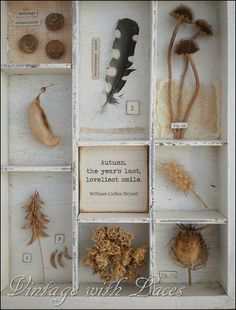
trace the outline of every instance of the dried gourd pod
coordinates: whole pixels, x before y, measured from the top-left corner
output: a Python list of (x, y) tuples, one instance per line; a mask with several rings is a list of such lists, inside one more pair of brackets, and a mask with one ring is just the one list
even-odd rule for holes
[(61, 41), (57, 40), (51, 40), (47, 45), (45, 51), (46, 49), (46, 53), (50, 58), (55, 59), (57, 59), (61, 57), (64, 53), (65, 49), (63, 43)]
[(38, 44), (38, 40), (34, 35), (30, 34), (25, 34), (19, 41), (19, 48), (23, 51), (27, 53), (33, 53), (37, 48)]
[(40, 95), (46, 91), (46, 87), (42, 87), (40, 91), (40, 94), (35, 98), (31, 104), (30, 104), (28, 113), (29, 115), (29, 125), (31, 129), (32, 133), (33, 136), (42, 144), (49, 147), (54, 147), (58, 145), (62, 137), (54, 135), (52, 129), (45, 113), (41, 105), (40, 96)]
[(208, 250), (205, 242), (200, 232), (207, 226), (198, 227), (191, 225), (186, 225), (180, 224), (178, 234), (171, 240), (170, 245), (169, 253), (172, 260), (175, 264), (188, 269), (188, 281), (190, 286), (192, 283), (191, 271), (199, 269), (203, 267), (206, 263), (208, 259)]
[(48, 30), (57, 30), (63, 27), (64, 25), (64, 18), (62, 14), (56, 13), (50, 13), (46, 18), (45, 23)]

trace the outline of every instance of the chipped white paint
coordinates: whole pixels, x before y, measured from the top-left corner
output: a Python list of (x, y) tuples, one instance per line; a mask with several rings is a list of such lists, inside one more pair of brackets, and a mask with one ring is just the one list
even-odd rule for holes
[(1, 167), (1, 171), (8, 172), (48, 172), (66, 172), (71, 171), (71, 165), (66, 166), (27, 166), (3, 166)]
[(226, 141), (218, 140), (181, 140), (163, 139), (157, 139), (156, 138), (155, 143), (157, 146), (222, 146), (227, 145), (227, 143)]
[[(222, 135), (221, 140), (186, 140), (180, 141), (156, 139), (154, 135), (156, 120), (155, 104), (157, 76), (163, 75), (164, 62), (156, 53), (166, 40), (160, 17), (177, 4), (173, 1), (164, 1), (143, 2), (143, 7), (148, 6), (150, 19), (150, 65), (148, 69), (151, 79), (147, 91), (150, 101), (145, 108), (145, 121), (137, 121), (136, 127), (128, 127), (121, 121), (118, 130), (122, 130), (120, 135), (115, 127), (109, 134), (110, 124), (105, 128), (88, 128), (88, 116), (82, 109), (81, 120), (85, 123), (83, 128), (79, 120), (79, 105), (85, 108), (78, 91), (87, 92), (87, 87), (79, 78), (81, 38), (86, 33), (83, 22), (79, 20), (86, 11), (86, 2), (73, 1), (72, 64), (62, 64), (16, 65), (8, 64), (6, 47), (3, 51), (3, 63), (1, 67), (5, 85), (3, 105), (3, 128), (4, 146), (2, 173), (4, 194), (2, 198), (4, 224), (1, 231), (4, 241), (3, 248), (5, 252), (2, 262), (4, 266), (3, 287), (8, 283), (8, 257), (21, 251), (12, 249), (17, 240), (12, 234), (8, 235), (8, 212), (10, 211), (11, 220), (17, 227), (10, 228), (18, 233), (20, 227), (17, 218), (22, 220), (22, 213), (19, 214), (19, 205), (22, 205), (35, 184), (43, 188), (47, 203), (56, 205), (57, 199), (69, 206), (65, 209), (60, 202), (59, 209), (67, 219), (62, 223), (57, 209), (49, 207), (50, 216), (58, 218), (59, 225), (66, 228), (66, 240), (70, 240), (73, 250), (72, 272), (61, 273), (56, 276), (48, 269), (50, 278), (59, 281), (70, 280), (72, 275), (73, 287), (82, 287), (77, 297), (67, 299), (64, 307), (77, 308), (118, 308), (122, 307), (131, 308), (170, 308), (234, 308), (234, 286), (234, 214), (235, 210), (234, 191), (234, 77), (234, 50), (232, 42), (235, 33), (234, 6), (233, 1), (223, 1), (219, 3), (203, 2), (192, 1), (190, 5), (196, 7), (204, 14), (211, 17), (218, 11), (219, 21), (214, 20), (219, 30), (217, 37), (220, 47), (221, 70), (214, 73), (217, 77), (221, 76), (222, 96), (221, 100)], [(193, 274), (198, 283), (186, 288), (185, 297), (134, 298), (120, 297), (118, 304), (111, 298), (83, 298), (87, 286), (86, 282), (96, 282), (90, 271), (84, 268), (81, 264), (93, 227), (108, 223), (112, 225), (119, 223), (128, 230), (132, 230), (138, 236), (143, 239), (137, 241), (139, 245), (149, 242), (149, 270), (147, 274), (152, 275), (159, 270), (177, 270), (169, 258), (165, 246), (171, 236), (176, 223), (211, 224), (208, 236), (212, 244), (217, 246), (210, 249), (212, 256), (206, 268)], [(7, 123), (8, 105), (12, 110), (12, 103), (7, 97), (7, 93), (12, 99), (13, 87), (8, 93), (7, 88), (8, 81), (18, 81), (15, 85), (19, 88), (20, 75), (28, 76), (34, 82), (38, 80), (38, 74), (52, 82), (58, 74), (68, 75), (60, 78), (69, 81), (72, 72), (72, 152), (67, 150), (66, 156), (56, 153), (56, 163), (52, 163), (52, 158), (48, 155), (35, 166), (33, 162), (24, 161), (23, 153), (19, 153), (14, 159), (13, 140), (9, 138), (10, 161), (8, 161), (7, 144)], [(147, 145), (149, 149), (149, 182), (150, 212), (146, 214), (99, 214), (95, 213), (87, 214), (79, 213), (78, 196), (79, 198), (78, 147), (101, 145)], [(178, 154), (190, 164), (191, 158), (184, 151), (193, 148), (192, 158), (199, 159), (201, 169), (209, 171), (205, 182), (210, 178), (215, 180), (221, 189), (219, 193), (210, 194), (204, 189), (204, 197), (213, 202), (214, 207), (204, 210), (193, 204), (193, 199), (181, 198), (179, 192), (172, 195), (177, 202), (178, 211), (175, 206), (161, 203), (165, 193), (160, 190), (163, 181), (157, 172), (158, 162), (162, 154)], [(38, 298), (20, 297), (21, 300), (4, 296), (2, 305), (6, 308), (22, 307), (27, 308), (29, 304), (33, 308), (38, 306)], [(6, 1), (2, 1), (3, 43), (7, 47), (7, 6)], [(92, 2), (97, 17), (106, 2)], [(10, 261), (12, 274), (21, 268), (14, 257)], [(50, 308), (50, 297), (40, 298), (40, 307)], [(130, 5), (135, 9), (138, 2), (124, 2), (120, 18)], [(178, 269), (180, 273), (179, 282), (186, 281), (186, 270)], [(193, 165), (194, 175), (198, 176), (199, 165)], [(107, 119), (114, 120), (111, 113), (121, 118), (113, 109)], [(11, 127), (13, 119), (19, 122), (19, 117), (13, 117), (13, 113), (9, 119)], [(67, 100), (67, 112), (71, 113), (71, 101)], [(8, 251), (8, 236), (11, 238), (11, 252)], [(214, 14), (204, 9), (213, 5)], [(109, 13), (114, 10), (115, 2), (108, 9)], [(53, 183), (47, 188), (46, 177)], [(187, 204), (181, 210), (181, 199)], [(33, 145), (23, 141), (23, 147)], [(72, 234), (70, 205), (72, 205)], [(211, 154), (213, 163), (207, 164)], [(220, 283), (207, 283), (215, 279)], [(177, 152), (170, 151), (175, 145)], [(63, 107), (59, 113), (64, 116)], [(25, 179), (31, 185), (26, 187)], [(56, 198), (51, 202), (52, 193)], [(172, 26), (169, 22), (168, 34)], [(173, 193), (171, 188), (166, 195)], [(169, 283), (173, 284), (173, 279), (169, 279)], [(198, 181), (200, 188), (203, 182)], [(36, 278), (40, 275), (35, 271)], [(22, 164), (18, 162), (22, 157)], [(84, 140), (93, 137), (90, 141)], [(157, 18), (158, 9), (160, 13)], [(145, 18), (140, 14), (140, 18)]]
[(71, 74), (71, 64), (67, 63), (63, 64), (1, 64), (1, 70), (9, 75), (26, 74), (24, 75), (30, 74), (28, 75), (41, 74)]
[(228, 219), (224, 216), (218, 211), (172, 211), (163, 211), (161, 210), (156, 212), (156, 223), (168, 224), (175, 223), (182, 224), (180, 223), (189, 224), (226, 224)]
[(78, 218), (78, 222), (83, 223), (133, 223), (150, 223), (149, 213), (80, 213)]

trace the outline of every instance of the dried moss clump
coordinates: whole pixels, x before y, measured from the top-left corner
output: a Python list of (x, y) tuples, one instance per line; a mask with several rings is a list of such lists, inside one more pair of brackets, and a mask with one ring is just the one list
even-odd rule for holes
[(87, 248), (88, 252), (86, 257), (83, 261), (84, 266), (91, 268), (94, 274), (98, 273), (101, 279), (105, 282), (114, 282), (125, 277), (127, 282), (134, 282), (137, 278), (139, 274), (139, 270), (145, 263), (145, 259), (147, 252), (147, 247), (139, 248), (132, 248), (131, 243), (134, 238), (134, 235), (128, 232), (121, 231), (120, 226), (110, 227), (102, 226), (104, 227), (99, 227), (93, 231), (92, 239), (96, 245), (92, 248)]

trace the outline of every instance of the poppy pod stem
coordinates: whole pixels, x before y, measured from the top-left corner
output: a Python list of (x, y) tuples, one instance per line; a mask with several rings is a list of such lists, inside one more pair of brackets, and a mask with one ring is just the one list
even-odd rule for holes
[[(199, 93), (200, 87), (200, 83), (199, 76), (197, 71), (196, 66), (192, 57), (191, 54), (186, 54), (187, 57), (190, 64), (192, 68), (196, 84), (194, 93), (189, 103), (186, 111), (184, 117), (183, 122), (187, 122), (192, 109), (194, 103)], [(185, 133), (185, 129), (182, 129), (180, 133), (180, 139), (182, 139), (183, 138)]]
[(192, 283), (192, 281), (191, 268), (188, 268), (188, 280), (190, 287)]

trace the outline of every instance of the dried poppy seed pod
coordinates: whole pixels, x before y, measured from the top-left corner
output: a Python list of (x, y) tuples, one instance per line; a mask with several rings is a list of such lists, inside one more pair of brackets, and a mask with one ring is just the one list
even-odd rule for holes
[(169, 254), (173, 262), (177, 265), (188, 269), (188, 281), (190, 286), (192, 284), (192, 280), (191, 271), (199, 269), (203, 267), (206, 263), (208, 259), (208, 250), (205, 242), (200, 232), (207, 226), (200, 227), (202, 226), (198, 227), (191, 225), (186, 225), (180, 224), (182, 225), (178, 225), (179, 230), (176, 236), (172, 239), (170, 243)]
[(181, 55), (191, 54), (196, 53), (199, 49), (198, 45), (197, 44), (194, 40), (190, 39), (182, 39), (177, 45), (175, 51), (176, 54)]
[(23, 51), (27, 53), (33, 53), (37, 48), (38, 44), (38, 40), (34, 35), (30, 34), (25, 34), (19, 41), (19, 48)]
[(59, 29), (63, 27), (64, 25), (64, 18), (62, 14), (56, 13), (50, 13), (46, 18), (45, 23), (48, 30), (54, 30), (54, 31)]
[(184, 23), (193, 23), (193, 14), (191, 9), (187, 6), (181, 4), (172, 11), (170, 13), (171, 16), (178, 20), (180, 20)]
[(205, 20), (203, 19), (197, 19), (195, 22), (196, 27), (199, 29), (199, 33), (200, 33), (207, 36), (207, 35), (212, 36), (213, 34), (212, 26)]

